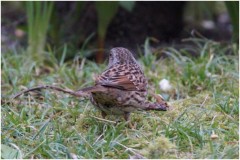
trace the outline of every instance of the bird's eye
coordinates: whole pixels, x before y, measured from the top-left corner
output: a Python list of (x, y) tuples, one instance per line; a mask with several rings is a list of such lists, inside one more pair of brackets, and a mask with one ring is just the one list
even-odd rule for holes
[(111, 54), (110, 52), (109, 57), (112, 57), (112, 53)]

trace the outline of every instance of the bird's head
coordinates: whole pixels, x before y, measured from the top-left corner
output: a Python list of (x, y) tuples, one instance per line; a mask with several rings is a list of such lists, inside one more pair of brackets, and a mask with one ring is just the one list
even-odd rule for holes
[(118, 48), (114, 48), (110, 50), (109, 59), (108, 67), (109, 67), (116, 64), (127, 64), (136, 63), (136, 61), (133, 55), (128, 49), (120, 47), (116, 47)]

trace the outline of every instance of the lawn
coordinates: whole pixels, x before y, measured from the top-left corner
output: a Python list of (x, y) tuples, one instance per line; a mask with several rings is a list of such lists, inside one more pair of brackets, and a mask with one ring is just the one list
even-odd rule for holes
[[(78, 56), (73, 60), (64, 62), (64, 53), (61, 60), (57, 60), (51, 50), (46, 53), (44, 64), (33, 61), (27, 55), (24, 50), (9, 51), (1, 54), (1, 107), (1, 150), (2, 158), (50, 158), (54, 159), (61, 158), (144, 158), (188, 158), (239, 159), (239, 62), (237, 45), (225, 44), (204, 39), (189, 39), (194, 45), (180, 49), (172, 47), (161, 47), (152, 54), (148, 45), (143, 46), (146, 52), (139, 59), (149, 83), (149, 89), (163, 96), (173, 108), (169, 111), (163, 112), (154, 111), (131, 113), (132, 123), (137, 125), (134, 129), (129, 128), (123, 118), (112, 115), (103, 120), (100, 111), (94, 108), (88, 99), (78, 98), (59, 92), (44, 90), (30, 93), (13, 100), (11, 96), (24, 89), (43, 84), (53, 85), (74, 90), (93, 85), (95, 76), (101, 73), (106, 68), (106, 63), (100, 65)], [(167, 79), (173, 88), (166, 92), (160, 90), (159, 83), (163, 79)], [(157, 55), (164, 55), (165, 58), (157, 58)]]

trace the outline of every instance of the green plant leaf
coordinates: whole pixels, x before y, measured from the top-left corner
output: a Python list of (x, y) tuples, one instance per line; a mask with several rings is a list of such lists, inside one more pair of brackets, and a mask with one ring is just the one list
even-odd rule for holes
[(233, 28), (233, 41), (239, 43), (238, 40), (239, 42), (239, 2), (237, 1), (229, 1), (225, 2), (229, 15), (231, 18), (231, 20)]
[(50, 18), (52, 14), (53, 6), (53, 2), (40, 2), (34, 1), (36, 2), (29, 2), (31, 1), (27, 2), (26, 3), (27, 16), (28, 30), (28, 48), (27, 48), (29, 56), (33, 58), (34, 60), (42, 62), (44, 58), (43, 53), (44, 55), (44, 49), (46, 41), (47, 31), (48, 31)]
[(114, 2), (108, 1), (106, 2), (98, 1), (94, 3), (97, 11), (98, 19), (98, 35), (101, 37), (105, 37), (106, 31), (109, 24), (116, 13), (118, 8), (118, 2)]

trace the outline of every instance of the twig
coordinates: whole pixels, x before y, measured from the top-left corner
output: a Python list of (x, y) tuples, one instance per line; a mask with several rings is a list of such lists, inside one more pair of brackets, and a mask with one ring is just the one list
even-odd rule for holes
[(18, 93), (12, 97), (13, 99), (16, 98), (25, 93), (27, 93), (31, 91), (42, 89), (50, 89), (60, 91), (74, 96), (79, 97), (84, 97), (88, 95), (86, 93), (77, 91), (77, 92), (74, 91), (69, 89), (65, 89), (54, 86), (46, 85), (42, 85), (44, 86), (39, 86), (28, 89), (23, 91), (19, 93)]

